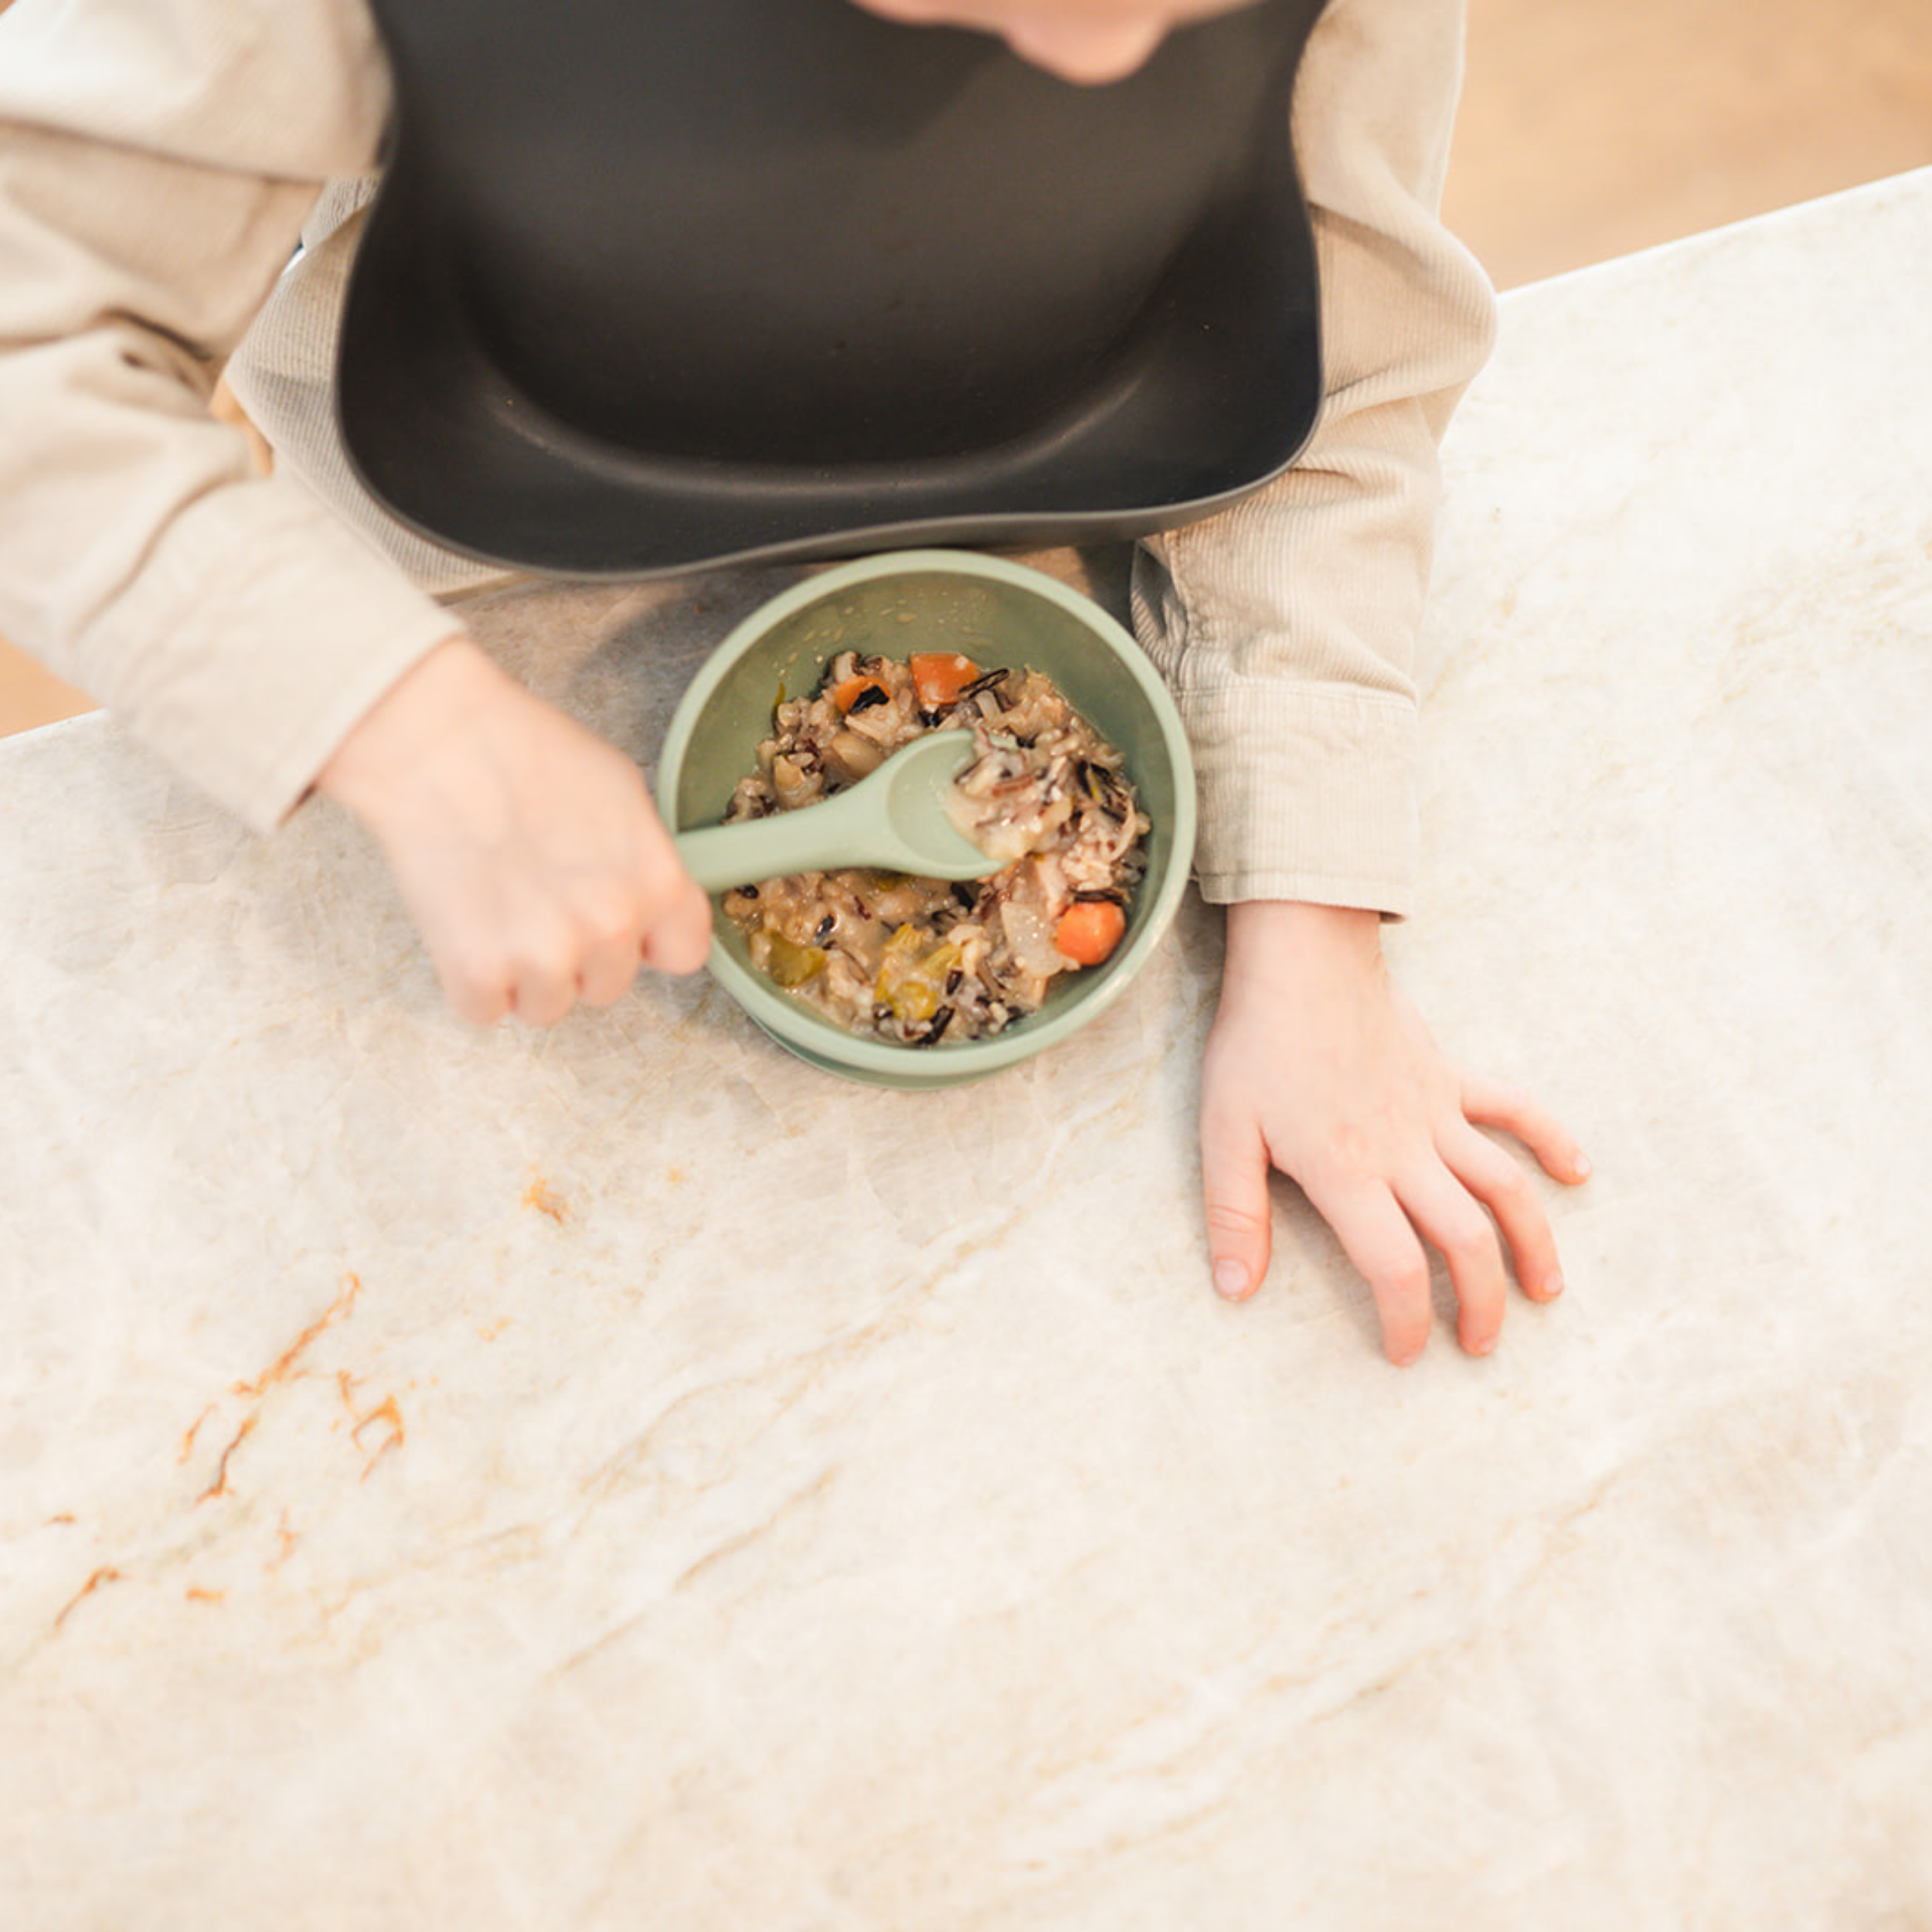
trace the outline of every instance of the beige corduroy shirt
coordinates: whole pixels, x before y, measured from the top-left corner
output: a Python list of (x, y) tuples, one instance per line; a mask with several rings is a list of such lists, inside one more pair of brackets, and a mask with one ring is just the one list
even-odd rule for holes
[[(389, 73), (363, 0), (19, 0), (0, 16), (0, 631), (97, 697), (182, 773), (260, 828), (279, 821), (363, 713), (458, 621), (443, 601), (481, 573), (400, 530), (355, 485), (335, 444), (329, 389), (336, 312), (390, 107)], [(1314, 439), (1292, 471), (1236, 508), (1141, 545), (1134, 577), (1135, 627), (1176, 696), (1196, 751), (1202, 797), (1198, 878), (1211, 900), (1283, 898), (1405, 911), (1415, 884), (1417, 723), (1410, 664), (1428, 577), (1441, 432), (1491, 340), (1494, 304), (1483, 274), (1436, 218), (1461, 66), (1461, 0), (1332, 0), (1309, 41), (1292, 106), (1295, 143), (1316, 219), (1326, 396)], [(223, 366), (277, 451), (272, 477), (254, 472), (242, 435), (205, 406)]]

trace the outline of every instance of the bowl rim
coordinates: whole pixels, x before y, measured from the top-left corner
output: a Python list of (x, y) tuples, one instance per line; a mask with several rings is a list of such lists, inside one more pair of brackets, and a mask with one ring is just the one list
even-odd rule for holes
[(1036, 594), (1065, 610), (1114, 653), (1149, 705), (1173, 767), (1175, 800), (1170, 863), (1151, 900), (1140, 906), (1131, 936), (1091, 989), (1051, 1014), (1031, 1016), (992, 1038), (918, 1048), (850, 1033), (802, 1002), (788, 1000), (733, 956), (714, 934), (706, 968), (752, 1020), (787, 1047), (803, 1046), (810, 1062), (895, 1083), (936, 1085), (1000, 1070), (1046, 1052), (1095, 1019), (1127, 989), (1172, 922), (1190, 879), (1198, 825), (1195, 772), (1184, 726), (1165, 684), (1131, 634), (1095, 600), (1036, 566), (973, 551), (930, 548), (876, 553), (815, 571), (774, 596), (733, 625), (687, 686), (675, 710), (658, 760), (656, 788), (660, 812), (672, 832), (679, 830), (675, 791), (699, 723), (711, 699), (743, 654), (771, 628), (805, 608), (852, 586), (895, 575), (948, 574), (990, 580)]

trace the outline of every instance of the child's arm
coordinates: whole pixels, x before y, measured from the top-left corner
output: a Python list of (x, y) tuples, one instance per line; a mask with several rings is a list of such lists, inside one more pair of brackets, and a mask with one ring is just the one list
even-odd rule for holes
[(216, 376), (284, 267), (322, 182), (373, 166), (389, 105), (387, 70), (364, 9), (323, 0), (282, 0), (271, 10), (219, 0), (29, 0), (0, 13), (0, 631), (111, 709), (119, 723), (251, 825), (267, 830), (288, 813), (353, 724), (454, 626), (450, 617), (359, 536), (288, 479), (257, 476), (243, 435), (206, 408)]
[(1418, 842), (1414, 653), (1429, 576), (1439, 485), (1437, 443), (1490, 342), (1494, 306), (1480, 269), (1442, 228), (1436, 213), (1461, 73), (1461, 0), (1331, 0), (1310, 40), (1294, 103), (1297, 147), (1314, 213), (1321, 274), (1325, 403), (1315, 437), (1291, 471), (1233, 511), (1148, 544), (1136, 577), (1137, 628), (1176, 695), (1197, 753), (1203, 812), (1198, 872), (1205, 896), (1230, 906), (1227, 974), (1204, 1070), (1202, 1133), (1212, 1253), (1235, 1294), (1253, 1291), (1267, 1264), (1270, 1165), (1298, 1179), (1375, 1290), (1389, 1354), (1408, 1359), (1427, 1332), (1427, 1247), (1449, 1259), (1467, 1347), (1492, 1345), (1504, 1304), (1504, 1249), (1531, 1294), (1546, 1297), (1557, 1266), (1547, 1224), (1516, 1159), (1475, 1129), (1502, 1127), (1561, 1179), (1580, 1178), (1573, 1142), (1531, 1102), (1461, 1077), (1444, 1060), (1383, 966), (1379, 919), (1412, 909)]
[(1436, 211), (1460, 77), (1461, 0), (1329, 0), (1310, 38), (1294, 101), (1295, 142), (1313, 215), (1319, 268), (1324, 401), (1315, 434), (1292, 468), (1258, 493), (1221, 514), (1147, 541), (1136, 563), (1134, 627), (1173, 692), (1196, 753), (1202, 809), (1196, 869), (1210, 901), (1300, 900), (1406, 915), (1413, 907), (1419, 842), (1416, 649), (1425, 604), (1440, 492), (1438, 444), (1464, 389), (1485, 360), (1495, 328), (1495, 301), (1481, 267), (1443, 228)]
[(498, 673), (437, 605), (301, 487), (255, 474), (243, 436), (206, 409), (214, 379), (285, 264), (322, 182), (372, 166), (389, 109), (388, 73), (364, 10), (323, 0), (283, 0), (270, 15), (211, 0), (91, 0), (74, 6), (17, 6), (0, 19), (0, 628), (111, 707), (121, 723), (251, 824), (267, 829), (319, 781), (377, 832), (453, 1001), (472, 1018), (556, 1019), (577, 999), (614, 1000), (644, 962), (688, 971), (702, 961), (709, 923), (630, 761)]
[(1459, 1340), (1471, 1353), (1487, 1353), (1498, 1342), (1506, 1298), (1504, 1247), (1527, 1294), (1541, 1301), (1562, 1289), (1553, 1236), (1522, 1167), (1477, 1128), (1499, 1128), (1523, 1143), (1554, 1179), (1580, 1182), (1589, 1167), (1566, 1130), (1524, 1094), (1462, 1076), (1444, 1056), (1383, 964), (1376, 913), (1303, 904), (1249, 902), (1229, 910), (1226, 974), (1204, 1066), (1201, 1131), (1208, 1230), (1216, 1287), (1236, 1300), (1253, 1292), (1269, 1265), (1270, 1167), (1297, 1180), (1369, 1284), (1379, 1309), (1385, 1352), (1400, 1364), (1420, 1354), (1432, 1312), (1426, 1243), (1446, 1257), (1460, 1307)]

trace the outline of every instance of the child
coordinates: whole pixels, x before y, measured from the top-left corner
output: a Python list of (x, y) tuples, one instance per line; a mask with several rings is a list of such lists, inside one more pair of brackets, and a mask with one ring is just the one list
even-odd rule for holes
[[(706, 955), (709, 921), (629, 760), (505, 677), (421, 585), (455, 588), (461, 568), (389, 525), (332, 457), (325, 410), (257, 406), (279, 456), (273, 478), (253, 474), (242, 437), (204, 409), (216, 373), (273, 291), (282, 309), (340, 267), (352, 247), (359, 197), (323, 189), (374, 170), (389, 110), (389, 71), (362, 0), (18, 0), (0, 30), (0, 628), (94, 693), (209, 791), (265, 829), (318, 787), (359, 815), (378, 837), (453, 1003), (478, 1023), (510, 1011), (537, 1025), (621, 996), (640, 964), (689, 973)], [(1560, 1287), (1551, 1231), (1521, 1167), (1477, 1129), (1509, 1131), (1560, 1179), (1587, 1171), (1565, 1130), (1525, 1097), (1461, 1077), (1444, 1060), (1383, 967), (1378, 924), (1410, 903), (1414, 831), (1413, 646), (1428, 567), (1437, 439), (1487, 346), (1492, 307), (1481, 274), (1434, 219), (1460, 59), (1458, 0), (1332, 0), (1305, 51), (1294, 102), (1297, 149), (1316, 216), (1327, 399), (1315, 439), (1291, 471), (1229, 511), (1144, 543), (1135, 569), (1136, 625), (1182, 706), (1202, 771), (1202, 890), (1229, 906), (1225, 982), (1204, 1065), (1200, 1133), (1215, 1285), (1237, 1300), (1257, 1287), (1268, 1264), (1270, 1165), (1298, 1181), (1370, 1284), (1391, 1359), (1413, 1360), (1430, 1323), (1427, 1247), (1448, 1261), (1467, 1349), (1495, 1345), (1507, 1298), (1503, 1247), (1532, 1299)], [(1138, 68), (1166, 33), (1249, 0), (862, 0), (906, 32), (945, 23), (993, 33), (1069, 84), (1107, 84)], [(277, 280), (302, 232), (301, 274)]]

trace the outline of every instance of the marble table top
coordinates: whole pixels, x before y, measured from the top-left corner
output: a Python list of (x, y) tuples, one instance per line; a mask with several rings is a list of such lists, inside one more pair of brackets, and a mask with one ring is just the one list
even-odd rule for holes
[[(450, 1018), (369, 845), (325, 808), (253, 841), (95, 718), (0, 745), (0, 1923), (11, 1931), (539, 1932), (1305, 1932), (1897, 1927), (1932, 1923), (1932, 173), (1908, 176), (1511, 294), (1498, 352), (1457, 421), (1427, 661), (1427, 903), (1389, 939), (1400, 974), (1458, 1055), (1541, 1093), (1592, 1149), (1596, 1178), (1550, 1199), (1570, 1287), (1553, 1308), (1517, 1301), (1493, 1359), (1437, 1343), (1406, 1372), (1383, 1361), (1366, 1298), (1324, 1229), (1283, 1183), (1271, 1278), (1239, 1308), (1208, 1288), (1191, 1115), (1219, 925), (1192, 905), (1134, 994), (1061, 1053), (970, 1090), (907, 1097), (829, 1080), (770, 1047), (707, 982), (659, 983), (545, 1034)], [(706, 645), (781, 577), (495, 599), (482, 628), (505, 656), (644, 757)]]

